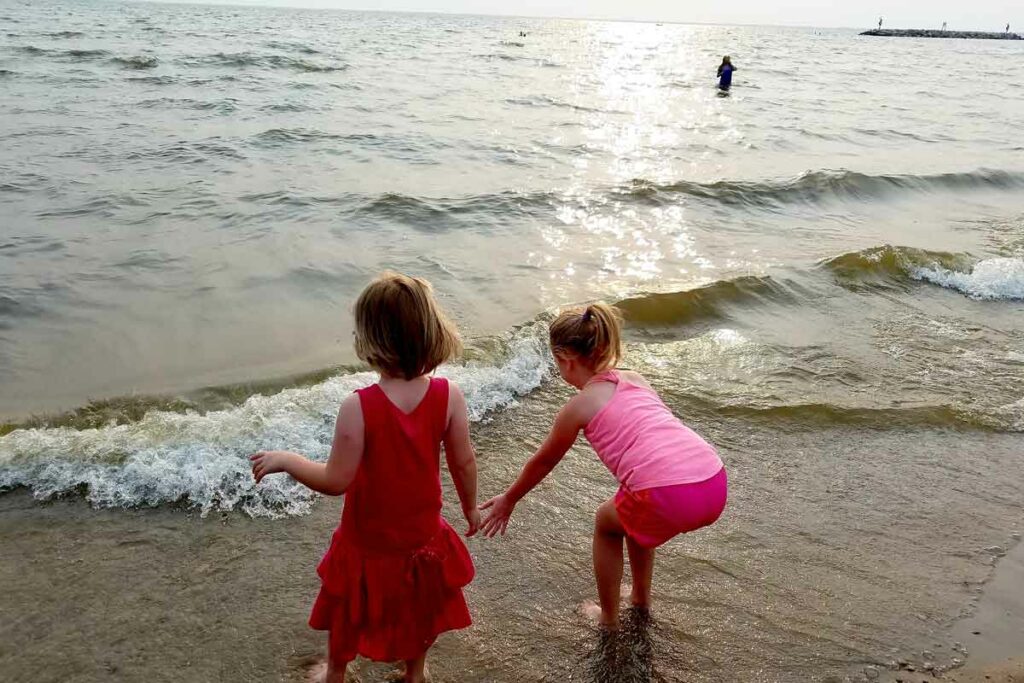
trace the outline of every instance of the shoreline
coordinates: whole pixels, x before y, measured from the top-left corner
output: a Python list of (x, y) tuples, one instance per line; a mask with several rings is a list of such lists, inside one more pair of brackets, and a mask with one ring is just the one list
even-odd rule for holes
[(919, 664), (901, 662), (898, 670), (889, 672), (883, 679), (887, 683), (928, 683), (937, 679), (954, 683), (1024, 683), (1024, 595), (1019, 588), (1024, 585), (1024, 547), (1019, 530), (1012, 533), (1015, 545), (1001, 556), (1002, 549), (995, 551), (997, 560), (991, 576), (979, 589), (980, 595), (969, 614), (956, 621), (951, 628), (951, 636), (956, 644), (961, 644), (966, 660), (963, 666), (942, 671), (925, 670), (929, 663)]

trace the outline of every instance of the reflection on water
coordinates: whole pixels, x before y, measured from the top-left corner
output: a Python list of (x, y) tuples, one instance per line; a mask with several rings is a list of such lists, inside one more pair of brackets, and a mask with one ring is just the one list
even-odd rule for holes
[[(0, 37), (5, 99), (0, 106), (0, 202), (8, 231), (0, 244), (0, 413), (22, 416), (131, 392), (164, 393), (301, 373), (349, 361), (347, 311), (362, 282), (386, 267), (430, 277), (464, 326), (474, 333), (495, 333), (570, 301), (682, 289), (783, 266), (800, 268), (842, 253), (891, 243), (966, 253), (987, 242), (986, 229), (962, 230), (962, 220), (1011, 222), (1023, 209), (1019, 187), (1001, 181), (1021, 171), (1019, 148), (1005, 133), (1023, 126), (1019, 73), (1005, 74), (1005, 88), (996, 93), (975, 75), (1012, 55), (1013, 45), (990, 44), (948, 54), (939, 41), (866, 41), (853, 32), (280, 10), (47, 3), (11, 5), (6, 11), (20, 28)], [(718, 98), (714, 70), (727, 51), (742, 65), (728, 99)], [(947, 184), (915, 181), (949, 173), (970, 182)], [(906, 181), (875, 192), (869, 181), (895, 177)], [(943, 108), (934, 107), (935, 82), (943, 82)]]

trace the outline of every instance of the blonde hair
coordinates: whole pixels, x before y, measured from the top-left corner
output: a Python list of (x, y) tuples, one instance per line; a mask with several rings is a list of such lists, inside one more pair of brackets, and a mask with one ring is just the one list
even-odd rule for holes
[(603, 302), (597, 302), (588, 306), (562, 311), (549, 326), (550, 345), (554, 353), (573, 354), (582, 360), (591, 370), (601, 371), (615, 366), (623, 355), (621, 337), (622, 318), (618, 310)]
[(436, 302), (431, 285), (426, 280), (386, 271), (369, 284), (360, 295), (355, 305), (355, 350), (359, 358), (384, 374), (409, 380), (431, 372), (440, 365), (462, 353), (462, 343), (457, 329)]

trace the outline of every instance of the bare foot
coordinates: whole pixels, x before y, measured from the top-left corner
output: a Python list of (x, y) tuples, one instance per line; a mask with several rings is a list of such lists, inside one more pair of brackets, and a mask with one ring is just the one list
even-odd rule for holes
[(430, 674), (429, 669), (425, 664), (422, 677), (418, 678), (409, 676), (405, 671), (397, 672), (391, 677), (388, 679), (390, 683), (427, 683), (430, 679)]
[(327, 668), (327, 662), (324, 660), (319, 660), (310, 664), (306, 669), (304, 680), (308, 683), (322, 683), (326, 680)]
[(579, 611), (582, 616), (594, 625), (612, 630), (618, 628), (618, 622), (610, 622), (604, 618), (604, 614), (599, 604), (591, 600), (586, 600), (579, 606)]
[(650, 600), (649, 596), (637, 595), (634, 592), (631, 596), (631, 605), (632, 607), (644, 610), (650, 610)]

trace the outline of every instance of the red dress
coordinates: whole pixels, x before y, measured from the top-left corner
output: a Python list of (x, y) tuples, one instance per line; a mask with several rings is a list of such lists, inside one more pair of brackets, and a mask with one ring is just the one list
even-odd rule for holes
[(361, 465), (345, 496), (341, 522), (317, 571), (323, 582), (309, 621), (311, 628), (330, 631), (329, 646), (333, 661), (351, 661), (357, 654), (379, 662), (413, 659), (424, 653), (442, 632), (468, 627), (472, 623), (461, 589), (473, 579), (474, 569), (469, 553), (458, 535), (441, 516), (440, 447), (446, 429), (449, 389), (447, 379), (433, 378), (422, 402), (408, 415), (398, 409), (377, 384), (358, 391), (365, 427), (364, 450)]

